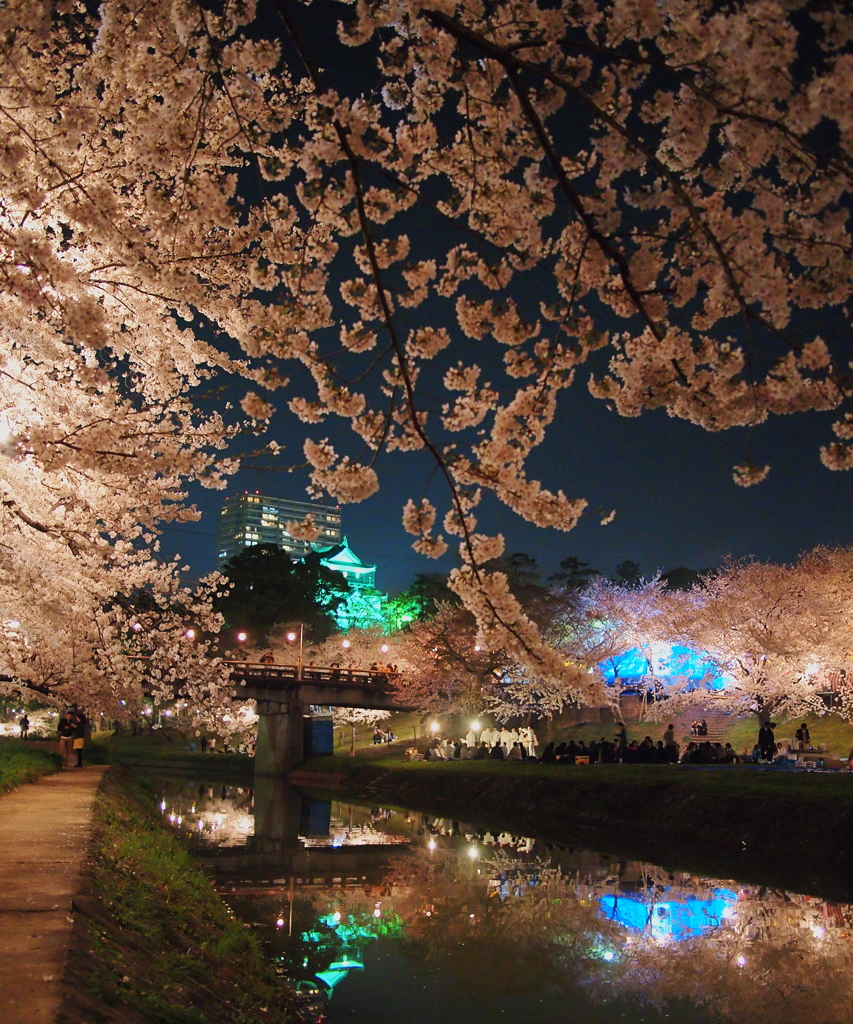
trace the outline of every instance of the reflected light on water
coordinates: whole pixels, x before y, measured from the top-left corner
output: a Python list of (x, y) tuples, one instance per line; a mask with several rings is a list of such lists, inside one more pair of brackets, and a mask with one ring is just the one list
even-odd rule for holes
[[(205, 856), (212, 846), (224, 847), (214, 860), (221, 893), (237, 918), (258, 929), (281, 975), (320, 1003), (312, 1019), (334, 1024), (361, 1018), (362, 977), (383, 994), (370, 1024), (399, 1024), (399, 1008), (415, 989), (418, 965), (427, 962), (443, 992), (460, 987), (476, 998), (475, 1013), (449, 999), (444, 1009), (471, 1024), (491, 1024), (500, 1013), (536, 1024), (558, 1020), (567, 1000), (583, 1004), (590, 993), (605, 1010), (587, 1014), (602, 1024), (624, 1024), (628, 1005), (637, 1020), (662, 1021), (676, 1005), (692, 1005), (686, 1014), (670, 1012), (680, 1024), (765, 1024), (772, 1019), (848, 1020), (853, 993), (853, 907), (812, 896), (696, 875), (592, 851), (557, 846), (494, 828), (418, 813), (275, 794), (277, 802), (259, 799), (259, 828), (268, 829), (269, 857), (253, 832), (253, 791), (218, 786), (173, 785), (161, 803), (165, 815)], [(532, 1002), (506, 1009), (501, 1001), (517, 998), (499, 990), (504, 978)], [(481, 948), (490, 960), (485, 981), (470, 969)], [(269, 818), (272, 806), (285, 810), (284, 819)], [(547, 975), (548, 994), (535, 985)]]

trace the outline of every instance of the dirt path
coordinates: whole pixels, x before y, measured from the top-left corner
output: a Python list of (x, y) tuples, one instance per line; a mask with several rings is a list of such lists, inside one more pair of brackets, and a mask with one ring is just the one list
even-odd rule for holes
[(94, 801), (105, 767), (98, 766), (63, 770), (0, 797), (0, 1020), (5, 1024), (54, 1024), (60, 1005), (60, 985), (73, 923), (71, 908), (84, 864), (93, 815)]

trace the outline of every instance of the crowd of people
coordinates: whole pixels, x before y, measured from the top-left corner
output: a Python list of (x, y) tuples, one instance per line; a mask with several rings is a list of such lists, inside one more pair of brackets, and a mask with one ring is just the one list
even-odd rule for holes
[[(752, 752), (737, 753), (730, 743), (708, 739), (708, 723), (703, 719), (692, 723), (691, 734), (696, 737), (682, 748), (676, 737), (675, 725), (670, 722), (659, 741), (647, 734), (642, 741), (629, 740), (625, 726), (621, 725), (612, 740), (602, 735), (599, 740), (550, 741), (538, 755), (536, 734), (529, 726), (516, 729), (488, 727), (478, 736), (473, 729), (464, 737), (434, 737), (423, 756), (425, 760), (533, 760), (543, 763), (570, 765), (603, 763), (719, 765), (745, 763), (794, 763), (797, 751), (812, 750), (808, 725), (804, 722), (796, 731), (796, 747), (789, 750), (775, 740), (775, 723), (768, 721), (762, 725)], [(413, 747), (408, 754), (413, 757), (417, 752)], [(853, 750), (849, 764), (853, 769)]]
[(620, 727), (615, 737), (609, 739), (604, 736), (590, 742), (570, 740), (557, 743), (553, 741), (547, 745), (540, 759), (543, 763), (576, 764), (617, 763), (679, 763), (680, 751), (676, 738), (674, 725), (669, 724), (661, 740), (655, 741), (647, 734), (642, 741), (629, 740), (624, 725)]
[(537, 738), (533, 729), (529, 725), (518, 728), (506, 728), (488, 727), (479, 733), (472, 727), (464, 737), (450, 738), (434, 737), (424, 754), (424, 760), (478, 760), (482, 759), (505, 760), (523, 760), (536, 759)]

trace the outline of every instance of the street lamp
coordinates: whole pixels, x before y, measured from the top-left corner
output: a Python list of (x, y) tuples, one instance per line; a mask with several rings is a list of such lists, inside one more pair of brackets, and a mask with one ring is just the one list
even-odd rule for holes
[[(304, 630), (304, 624), (300, 622), (299, 629), (299, 643), (297, 661), (297, 679), (301, 681), (303, 672), (303, 652)], [(287, 640), (292, 643), (296, 640), (296, 633), (292, 631), (287, 633)]]

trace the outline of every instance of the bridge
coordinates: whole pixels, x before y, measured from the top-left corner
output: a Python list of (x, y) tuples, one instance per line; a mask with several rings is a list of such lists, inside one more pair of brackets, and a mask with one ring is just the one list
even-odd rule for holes
[(242, 696), (257, 701), (258, 733), (255, 754), (255, 774), (260, 775), (285, 775), (305, 757), (304, 734), (304, 719), (310, 715), (310, 705), (401, 711), (413, 710), (412, 706), (404, 703), (394, 694), (392, 683), (394, 677), (385, 671), (266, 664), (254, 662), (233, 662), (231, 666), (234, 679)]

